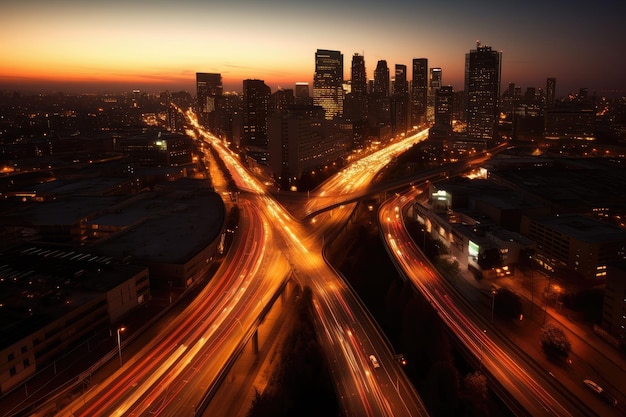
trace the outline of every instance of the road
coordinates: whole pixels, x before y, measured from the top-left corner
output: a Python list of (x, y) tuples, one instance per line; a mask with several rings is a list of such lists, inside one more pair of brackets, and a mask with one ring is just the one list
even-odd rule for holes
[(534, 416), (587, 416), (596, 414), (566, 390), (558, 390), (558, 385), (546, 381), (546, 371), (533, 366), (531, 361), (521, 355), (494, 331), (489, 322), (458, 295), (447, 281), (439, 275), (412, 240), (404, 225), (403, 212), (423, 191), (417, 188), (387, 200), (379, 209), (379, 221), (382, 236), (390, 254), (396, 265), (430, 303), (442, 320), (465, 346), (468, 351), (480, 360), (484, 370), (508, 392), (522, 408), (523, 413)]
[[(357, 297), (346, 284), (342, 277), (326, 263), (322, 255), (325, 238), (347, 222), (355, 204), (337, 208), (308, 224), (301, 224), (272, 197), (265, 191), (265, 187), (247, 172), (236, 155), (222, 145), (221, 141), (194, 123), (195, 130), (218, 151), (239, 187), (248, 193), (256, 193), (259, 206), (271, 220), (274, 229), (282, 238), (282, 249), (300, 283), (312, 287), (319, 322), (319, 334), (333, 373), (342, 406), (346, 415), (373, 416), (426, 416), (427, 412), (415, 390), (396, 361), (385, 338)], [(395, 145), (393, 150), (385, 150), (383, 155), (373, 155), (356, 170), (351, 169), (349, 175), (341, 174), (341, 180), (328, 182), (322, 192), (333, 193), (338, 199), (345, 190), (368, 185), (376, 171), (372, 163), (376, 160), (380, 169), (389, 162), (390, 158), (404, 150), (413, 143), (424, 139), (428, 133), (424, 131)], [(368, 357), (375, 353), (382, 367), (374, 369)], [(188, 113), (189, 120), (195, 121), (193, 114)]]
[(71, 416), (95, 416), (154, 415), (169, 416), (194, 415), (194, 409), (210, 385), (217, 377), (242, 341), (248, 338), (256, 325), (256, 321), (270, 298), (276, 293), (289, 273), (289, 266), (280, 252), (273, 246), (274, 238), (272, 229), (253, 202), (240, 197), (241, 218), (239, 229), (230, 251), (212, 281), (176, 319), (170, 323), (160, 335), (124, 364), (119, 370), (104, 381), (86, 392), (67, 407), (58, 415)]

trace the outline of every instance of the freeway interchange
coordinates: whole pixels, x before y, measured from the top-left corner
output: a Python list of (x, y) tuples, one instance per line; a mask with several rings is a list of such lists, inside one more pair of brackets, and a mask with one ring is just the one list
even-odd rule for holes
[[(300, 221), (287, 211), (243, 165), (237, 156), (218, 139), (200, 126), (192, 111), (185, 114), (201, 140), (207, 142), (217, 150), (242, 193), (237, 197), (241, 212), (239, 229), (224, 262), (206, 288), (155, 340), (105, 381), (87, 392), (67, 407), (60, 416), (124, 416), (157, 415), (166, 416), (195, 415), (207, 391), (216, 384), (226, 364), (250, 337), (269, 299), (273, 298), (290, 276), (313, 290), (318, 336), (328, 359), (343, 412), (350, 416), (427, 416), (428, 412), (395, 356), (389, 343), (357, 296), (323, 256), (324, 246), (348, 221), (357, 203), (345, 203), (347, 196), (361, 192), (369, 185), (374, 175), (400, 153), (427, 137), (427, 130), (392, 142), (386, 147), (351, 164), (309, 194), (303, 215), (319, 213), (309, 222)], [(395, 264), (432, 304), (443, 320), (469, 351), (480, 357), (484, 367), (512, 398), (522, 414), (571, 416), (586, 415), (580, 402), (544, 387), (543, 380), (500, 341), (484, 332), (485, 325), (444, 285), (408, 236), (398, 213), (420, 190), (415, 186), (409, 193), (389, 199), (379, 210), (381, 235)], [(370, 355), (376, 356), (379, 367), (373, 367)], [(321, 211), (328, 206), (335, 207), (330, 211)]]

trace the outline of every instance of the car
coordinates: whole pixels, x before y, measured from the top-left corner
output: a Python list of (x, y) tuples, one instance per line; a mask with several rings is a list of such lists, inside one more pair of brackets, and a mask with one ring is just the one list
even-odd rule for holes
[(595, 382), (589, 379), (586, 379), (582, 381), (592, 390), (598, 394), (602, 394), (603, 390), (603, 388)]
[(618, 405), (618, 401), (617, 398), (616, 398), (605, 390), (604, 390), (602, 394), (603, 398), (611, 405), (615, 407)]
[(374, 368), (379, 368), (380, 366), (380, 365), (377, 359), (374, 355), (370, 355), (369, 358)]

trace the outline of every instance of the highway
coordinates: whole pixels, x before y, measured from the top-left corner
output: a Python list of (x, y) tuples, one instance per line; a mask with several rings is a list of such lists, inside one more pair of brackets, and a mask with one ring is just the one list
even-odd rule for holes
[(127, 416), (154, 415), (169, 416), (194, 415), (194, 409), (239, 345), (250, 336), (256, 325), (256, 321), (267, 302), (278, 290), (289, 273), (289, 266), (280, 252), (273, 246), (274, 238), (271, 226), (253, 202), (240, 197), (241, 217), (239, 231), (235, 236), (232, 249), (227, 255), (216, 275), (187, 308), (160, 333), (159, 337), (148, 344), (105, 381), (86, 392), (67, 407), (58, 415), (67, 416)]
[[(319, 335), (330, 363), (342, 406), (346, 415), (363, 416), (427, 416), (427, 412), (414, 388), (395, 359), (384, 336), (378, 329), (365, 308), (339, 275), (325, 262), (322, 253), (325, 237), (347, 222), (354, 204), (338, 208), (309, 224), (301, 224), (266, 192), (264, 187), (242, 166), (237, 156), (228, 149), (216, 138), (194, 123), (195, 130), (217, 150), (235, 179), (238, 186), (247, 192), (256, 193), (259, 205), (270, 219), (275, 231), (282, 236), (284, 253), (296, 277), (301, 284), (310, 286), (313, 290), (315, 307), (318, 313)], [(385, 166), (393, 155), (403, 151), (412, 144), (427, 137), (425, 131), (396, 145), (395, 151), (386, 151), (384, 156), (371, 156), (370, 163), (361, 164), (359, 170), (351, 170), (349, 175), (342, 174), (342, 179), (326, 183), (324, 191), (339, 197), (348, 187), (367, 186), (375, 172), (371, 162), (377, 159), (380, 167)], [(373, 354), (377, 356), (381, 366), (374, 369), (368, 357)], [(195, 122), (193, 114), (188, 112), (189, 121)], [(310, 230), (311, 223), (315, 227)]]
[(515, 403), (519, 404), (518, 412), (526, 415), (539, 416), (584, 416), (595, 415), (581, 401), (564, 390), (557, 389), (557, 385), (546, 382), (546, 370), (538, 369), (507, 342), (497, 336), (488, 322), (472, 308), (432, 266), (413, 241), (405, 227), (402, 213), (424, 191), (419, 188), (415, 188), (387, 200), (379, 209), (379, 219), (380, 231), (389, 253), (398, 268), (414, 285), (433, 307), (443, 321), (470, 353), (480, 360), (482, 369), (492, 377), (515, 400), (509, 403), (515, 411)]

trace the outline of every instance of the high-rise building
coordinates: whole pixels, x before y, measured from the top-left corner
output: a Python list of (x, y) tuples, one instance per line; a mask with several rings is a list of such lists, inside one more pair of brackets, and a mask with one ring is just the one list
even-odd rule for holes
[(364, 56), (357, 53), (355, 53), (352, 58), (351, 77), (351, 94), (364, 95), (367, 93), (367, 84), (366, 71), (364, 59)]
[(400, 64), (395, 64), (395, 74), (393, 92), (394, 95), (401, 94), (408, 94), (407, 69), (406, 65)]
[(442, 86), (436, 91), (435, 100), (435, 111), (434, 113), (435, 125), (441, 128), (452, 130), (453, 108), (453, 88), (450, 86)]
[(300, 105), (312, 105), (313, 103), (312, 98), (309, 93), (309, 84), (306, 82), (296, 82), (295, 87), (295, 104)]
[(430, 69), (430, 87), (433, 91), (433, 92), (439, 89), (442, 85), (442, 69), (438, 67), (435, 67)]
[(222, 83), (221, 74), (207, 73), (196, 73), (197, 104), (197, 108), (199, 112), (204, 113), (215, 111), (215, 98), (222, 95)]
[(500, 81), (501, 67), (501, 53), (493, 50), (490, 46), (481, 46), (480, 42), (477, 42), (477, 47), (466, 54), (465, 73), (466, 112), (467, 128), (467, 134), (470, 138), (481, 139), (494, 139), (497, 131), (499, 111)]
[(223, 88), (221, 74), (215, 73), (196, 73), (196, 88), (197, 110), (201, 122), (206, 124), (210, 128), (215, 128), (215, 113), (218, 109), (218, 104), (223, 92)]
[(389, 92), (390, 76), (389, 69), (385, 60), (379, 60), (376, 68), (374, 74), (374, 78), (373, 89), (372, 93), (381, 97), (389, 97)]
[(435, 106), (435, 100), (436, 94), (439, 89), (442, 85), (442, 69), (438, 67), (430, 68), (429, 75), (429, 82), (427, 98), (427, 120), (431, 122), (434, 120)]
[(550, 77), (551, 78), (547, 78), (546, 93), (546, 106), (550, 106), (554, 105), (556, 97), (556, 78)]
[(318, 49), (315, 54), (315, 70), (313, 82), (313, 100), (315, 105), (319, 105), (326, 110), (326, 119), (332, 120), (343, 115), (343, 101), (344, 97), (343, 86), (343, 54), (338, 51)]
[(346, 94), (344, 105), (344, 117), (346, 121), (354, 124), (363, 121), (367, 118), (367, 84), (365, 64), (363, 55), (355, 53), (352, 58), (351, 77), (350, 93)]
[(271, 117), (268, 122), (269, 152), (269, 164), (275, 176), (279, 179), (282, 186), (290, 187), (305, 172), (309, 172), (332, 162), (345, 155), (352, 138), (351, 134), (337, 127), (336, 123), (326, 120), (324, 110), (318, 106), (293, 106), (286, 113), (276, 117)]
[(379, 60), (376, 68), (374, 72), (374, 78), (371, 91), (368, 102), (368, 119), (372, 125), (380, 127), (384, 126), (388, 126), (390, 119), (390, 101), (389, 97), (390, 77), (390, 73), (386, 60)]
[(396, 64), (395, 69), (395, 77), (393, 85), (393, 94), (391, 98), (390, 109), (391, 123), (394, 135), (395, 134), (406, 132), (409, 120), (409, 101), (406, 65), (400, 64)]
[(434, 119), (434, 123), (429, 132), (429, 137), (434, 138), (441, 139), (445, 141), (449, 139), (452, 133), (452, 122), (454, 115), (454, 94), (452, 86), (441, 86), (439, 89), (435, 90)]
[(286, 113), (287, 109), (295, 104), (294, 89), (287, 89), (279, 88), (277, 91), (271, 94), (270, 106), (269, 115), (272, 116), (278, 115)]
[(414, 58), (413, 61), (411, 91), (411, 124), (415, 126), (426, 121), (427, 100), (428, 82), (428, 62), (426, 58)]
[(267, 125), (271, 92), (270, 87), (265, 84), (263, 80), (253, 79), (248, 79), (243, 81), (243, 145), (263, 148), (267, 146)]

